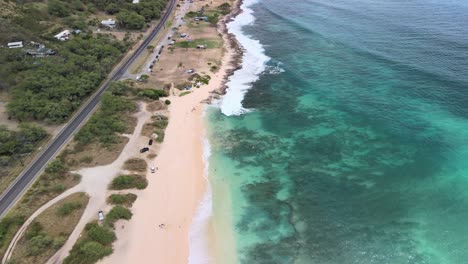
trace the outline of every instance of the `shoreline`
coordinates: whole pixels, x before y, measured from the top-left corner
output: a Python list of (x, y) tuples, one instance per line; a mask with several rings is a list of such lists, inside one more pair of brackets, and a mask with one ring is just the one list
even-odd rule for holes
[[(140, 193), (132, 208), (133, 214), (133, 219), (121, 227), (117, 226), (116, 231), (118, 240), (114, 243), (114, 254), (104, 259), (99, 263), (188, 263), (190, 254), (190, 235), (192, 224), (195, 219), (208, 187), (203, 148), (203, 141), (205, 134), (204, 113), (205, 103), (210, 103), (225, 93), (227, 80), (235, 71), (241, 68), (243, 51), (233, 34), (228, 33), (226, 25), (242, 12), (241, 7), (242, 1), (237, 1), (231, 13), (225, 16), (218, 24), (218, 30), (223, 36), (224, 43), (223, 47), (224, 51), (220, 69), (212, 78), (209, 84), (204, 86), (187, 96), (180, 97), (172, 95), (168, 99), (172, 102), (169, 108), (169, 124), (165, 131), (166, 137), (161, 146), (160, 152), (154, 163), (159, 169), (155, 174), (147, 173), (149, 183), (148, 188)], [(209, 255), (215, 257), (217, 252), (212, 252), (210, 247)], [(163, 228), (157, 226), (164, 224)]]

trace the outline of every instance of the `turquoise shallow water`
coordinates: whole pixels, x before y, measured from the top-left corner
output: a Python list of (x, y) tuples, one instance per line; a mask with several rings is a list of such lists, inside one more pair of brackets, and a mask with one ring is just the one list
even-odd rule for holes
[[(297, 1), (293, 4), (278, 0), (260, 1), (252, 7), (257, 22), (245, 28), (245, 32), (261, 42), (271, 60), (267, 71), (254, 83), (242, 102), (243, 107), (255, 110), (239, 116), (225, 116), (216, 108), (210, 109), (206, 117), (210, 124), (209, 135), (212, 151), (210, 169), (214, 190), (219, 182), (228, 183), (231, 191), (233, 220), (239, 263), (317, 263), (321, 264), (374, 263), (439, 263), (456, 264), (468, 263), (468, 18), (468, 1), (375, 1), (367, 0)], [(281, 73), (270, 71), (276, 65), (285, 70)], [(215, 214), (227, 213), (215, 210)]]

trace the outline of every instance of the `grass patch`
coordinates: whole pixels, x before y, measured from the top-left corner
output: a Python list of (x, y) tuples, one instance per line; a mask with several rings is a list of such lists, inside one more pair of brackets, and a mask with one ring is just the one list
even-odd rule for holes
[(220, 48), (221, 44), (221, 42), (219, 39), (205, 38), (199, 38), (201, 39), (197, 39), (190, 41), (183, 41), (177, 42), (173, 45), (176, 47), (181, 48), (196, 48), (198, 44), (199, 45), (205, 45), (207, 49)]
[(131, 207), (134, 202), (137, 198), (137, 195), (130, 193), (126, 194), (113, 194), (108, 197), (107, 202), (110, 204), (115, 205), (119, 205), (129, 207)]
[[(69, 196), (46, 210), (41, 214), (34, 221), (26, 230), (24, 235), (19, 241), (12, 255), (11, 263), (23, 263), (27, 264), (44, 263), (62, 246), (75, 227), (79, 220), (89, 199), (87, 195), (83, 193), (77, 193)], [(74, 208), (70, 211), (67, 210), (67, 214), (57, 214), (62, 208)]]
[(73, 202), (69, 202), (65, 203), (59, 207), (56, 211), (57, 216), (59, 216), (61, 217), (70, 215), (73, 211), (80, 209), (84, 206), (83, 205), (80, 201), (71, 201)]
[(139, 172), (146, 172), (147, 168), (147, 164), (145, 160), (137, 158), (133, 158), (131, 159), (130, 159), (125, 162), (123, 167), (125, 170)]
[(191, 93), (191, 91), (186, 91), (181, 93), (180, 92), (179, 97), (181, 97), (187, 95)]
[(134, 188), (139, 189), (144, 189), (147, 187), (148, 183), (147, 179), (143, 176), (134, 174), (135, 175), (121, 175), (113, 179), (113, 180), (110, 185), (109, 189), (113, 190), (134, 189)]

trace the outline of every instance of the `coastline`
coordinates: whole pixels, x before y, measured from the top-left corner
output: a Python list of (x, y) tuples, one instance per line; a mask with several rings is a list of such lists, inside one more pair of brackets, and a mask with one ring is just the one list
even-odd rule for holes
[[(180, 97), (172, 95), (168, 99), (172, 102), (169, 108), (169, 115), (170, 121), (165, 133), (166, 135), (159, 154), (155, 159), (154, 163), (159, 169), (155, 174), (147, 173), (149, 183), (148, 188), (140, 193), (132, 209), (134, 214), (132, 220), (124, 226), (117, 225), (116, 231), (118, 239), (114, 245), (114, 254), (104, 259), (99, 263), (187, 263), (190, 255), (190, 236), (191, 228), (208, 187), (206, 175), (203, 144), (204, 132), (204, 113), (205, 105), (225, 93), (227, 80), (236, 70), (240, 69), (243, 51), (234, 36), (227, 31), (226, 23), (231, 21), (242, 12), (241, 7), (242, 1), (237, 1), (231, 13), (224, 17), (218, 25), (218, 31), (223, 35), (224, 45), (224, 52), (220, 69), (212, 78), (209, 84), (204, 86), (187, 96)], [(208, 254), (212, 256), (217, 255), (210, 246)], [(161, 224), (165, 224), (163, 228), (157, 227)], [(211, 237), (211, 232), (206, 235)]]

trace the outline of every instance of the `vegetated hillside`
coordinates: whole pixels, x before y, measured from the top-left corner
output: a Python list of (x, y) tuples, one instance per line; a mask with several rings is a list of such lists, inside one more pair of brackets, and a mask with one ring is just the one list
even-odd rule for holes
[[(139, 29), (144, 28), (151, 19), (159, 18), (168, 0), (143, 0), (136, 4), (132, 4), (131, 0), (123, 1), (109, 0), (105, 1), (97, 0), (74, 0), (60, 1), (56, 0), (42, 1), (12, 1), (0, 0), (0, 45), (5, 46), (8, 42), (21, 41), (28, 46), (16, 49), (0, 48), (0, 89), (7, 92), (11, 100), (7, 106), (9, 116), (21, 121), (32, 120), (39, 120), (54, 123), (63, 123), (78, 108), (84, 98), (94, 91), (126, 50), (130, 43), (115, 40), (112, 35), (94, 34), (91, 29), (96, 29), (100, 22), (96, 15), (104, 11), (111, 15), (116, 15), (118, 23), (122, 28)], [(38, 44), (31, 43), (31, 41), (42, 44), (56, 53), (52, 56), (40, 57), (29, 56), (26, 51), (37, 48)], [(72, 34), (69, 41), (60, 41), (55, 39), (54, 35), (65, 29), (82, 31)]]
[[(0, 112), (6, 104), (6, 115), (0, 115), (0, 123), (6, 122), (6, 118), (23, 123), (35, 122), (41, 125), (65, 123), (84, 100), (92, 94), (131, 45), (130, 33), (126, 34), (124, 40), (118, 40), (113, 34), (103, 33), (131, 29), (145, 29), (150, 19), (158, 19), (168, 0), (142, 0), (137, 4), (131, 4), (132, 0), (110, 1), (86, 0), (0, 0)], [(29, 153), (33, 152), (47, 135), (44, 131), (41, 137), (27, 137), (23, 136), (32, 125), (19, 125), (16, 132), (5, 126), (0, 127), (0, 179), (0, 183), (8, 183), (12, 178), (12, 169), (26, 161)], [(109, 18), (117, 19), (117, 29), (106, 28), (99, 22)], [(72, 33), (66, 41), (56, 40), (55, 35), (67, 29)], [(23, 41), (24, 48), (7, 48), (8, 42)], [(138, 23), (139, 18), (134, 21), (134, 17), (143, 17), (143, 23)]]

